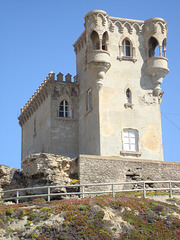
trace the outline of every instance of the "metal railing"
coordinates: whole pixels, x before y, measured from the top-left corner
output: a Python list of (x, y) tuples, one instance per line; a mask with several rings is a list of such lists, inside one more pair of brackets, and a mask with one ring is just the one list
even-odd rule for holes
[[(180, 181), (135, 181), (131, 182), (109, 183), (103, 183), (83, 184), (63, 185), (47, 186), (43, 186), (27, 188), (15, 189), (0, 192), (0, 197), (1, 195), (0, 201), (2, 201), (15, 200), (18, 204), (20, 199), (39, 198), (39, 197), (46, 198), (47, 198), (48, 201), (52, 200), (52, 197), (59, 196), (66, 196), (77, 195), (82, 198), (84, 198), (86, 194), (87, 195), (98, 194), (111, 194), (114, 198), (116, 193), (127, 192), (132, 192), (139, 191), (143, 192), (143, 197), (146, 198), (146, 195), (147, 191), (158, 191), (156, 190), (164, 191), (168, 192), (169, 196), (171, 199), (173, 195), (173, 191), (177, 191), (180, 190)], [(142, 186), (141, 188), (119, 189), (116, 187), (121, 186), (124, 188), (130, 184), (137, 184)], [(152, 188), (147, 187), (147, 185), (152, 184), (160, 184), (164, 183), (167, 184), (167, 187), (150, 187)], [(105, 186), (109, 188), (110, 189), (102, 190), (90, 191), (90, 186), (91, 187), (103, 187)], [(58, 192), (62, 189), (60, 188), (66, 188), (66, 190), (74, 188), (79, 191), (71, 192)], [(38, 193), (37, 190), (46, 190), (46, 193)], [(8, 193), (15, 196), (5, 197)], [(28, 192), (28, 194), (23, 196), (23, 192)], [(176, 187), (172, 187), (172, 184), (176, 184)], [(35, 190), (35, 194), (31, 194), (30, 191), (34, 192)], [(52, 189), (54, 189), (54, 192), (52, 192)], [(86, 189), (89, 190), (89, 191), (86, 191)]]

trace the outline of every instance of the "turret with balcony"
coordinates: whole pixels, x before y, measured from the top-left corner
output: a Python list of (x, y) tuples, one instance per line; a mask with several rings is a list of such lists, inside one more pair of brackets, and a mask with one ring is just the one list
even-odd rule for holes
[[(109, 40), (108, 31), (108, 27), (105, 16), (103, 15), (108, 15), (103, 11), (102, 11), (97, 10), (90, 12), (85, 16), (86, 38), (86, 42), (88, 43), (87, 52), (87, 68), (93, 73), (96, 80), (97, 86), (99, 90), (102, 87), (105, 74), (111, 66), (110, 61), (110, 55), (108, 51), (108, 44)], [(89, 21), (90, 17), (95, 19), (95, 24), (90, 24), (89, 26)]]
[(163, 19), (159, 18), (153, 18), (146, 21), (145, 20), (146, 41), (146, 53), (147, 57), (146, 62), (146, 73), (150, 75), (153, 85), (153, 95), (158, 97), (161, 91), (161, 87), (160, 87), (163, 81), (163, 79), (167, 74), (169, 72), (168, 65), (167, 67), (168, 60), (166, 57), (166, 42), (167, 28), (166, 23)]

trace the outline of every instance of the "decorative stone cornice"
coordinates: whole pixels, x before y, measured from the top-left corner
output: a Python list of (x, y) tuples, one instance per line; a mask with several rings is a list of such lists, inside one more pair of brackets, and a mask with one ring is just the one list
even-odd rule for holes
[(108, 15), (105, 11), (99, 10), (95, 10), (90, 12), (85, 16), (85, 30), (77, 40), (74, 44), (74, 50), (76, 54), (83, 48), (87, 41), (86, 36), (87, 29), (91, 29), (93, 25), (94, 30), (95, 29), (100, 27), (100, 28), (108, 30), (113, 33), (115, 30), (115, 28), (117, 28), (119, 33), (122, 34), (126, 31), (125, 30), (126, 28), (129, 34), (133, 34), (133, 32), (135, 32), (140, 35), (144, 30), (145, 28), (145, 32), (149, 32), (153, 31), (155, 34), (159, 25), (162, 29), (162, 33), (166, 33), (167, 31), (167, 25), (165, 21), (161, 18), (152, 18), (144, 21), (142, 20), (127, 19), (123, 18), (112, 17)]
[(138, 34), (141, 34), (143, 29), (144, 23), (144, 21), (138, 20), (127, 19), (121, 18), (110, 17), (109, 20), (109, 27), (110, 25), (109, 30), (112, 32), (114, 32), (115, 27), (117, 27), (119, 32), (122, 33), (124, 33), (124, 29), (127, 28), (130, 35), (131, 34), (133, 33), (133, 31), (137, 31)]
[[(120, 33), (124, 33), (124, 29), (127, 28), (129, 33), (132, 34), (134, 30), (135, 31), (139, 34), (141, 34), (144, 25), (144, 21), (138, 20), (127, 19), (121, 18), (111, 17), (104, 11), (99, 10), (95, 10), (90, 12), (85, 16), (85, 29), (89, 28), (88, 27), (88, 25), (90, 25), (93, 23), (96, 28), (100, 23), (103, 26), (101, 27), (105, 27), (109, 29), (109, 31), (114, 32), (115, 28), (118, 28), (118, 30)], [(81, 49), (85, 46), (86, 42), (86, 30), (85, 30), (73, 45), (75, 53), (78, 54)]]
[(51, 85), (48, 83), (55, 80), (55, 74), (52, 72), (50, 72), (47, 77), (43, 82), (32, 96), (24, 106), (24, 107), (21, 108), (21, 113), (19, 117), (18, 118), (20, 126), (23, 126), (24, 124), (31, 116), (37, 109), (45, 100), (48, 96), (51, 91)]

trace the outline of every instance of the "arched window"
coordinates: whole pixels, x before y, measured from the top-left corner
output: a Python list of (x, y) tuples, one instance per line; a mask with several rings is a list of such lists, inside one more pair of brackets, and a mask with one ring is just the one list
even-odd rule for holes
[(95, 50), (99, 50), (100, 49), (100, 45), (99, 36), (96, 31), (93, 31), (91, 34), (91, 38), (93, 45), (93, 49)]
[(61, 101), (59, 108), (59, 117), (66, 118), (70, 118), (71, 116), (70, 107), (67, 101), (66, 100), (62, 100), (64, 101)]
[(124, 151), (137, 152), (138, 150), (138, 132), (136, 130), (130, 129), (124, 129), (123, 132), (123, 149)]
[(102, 50), (106, 50), (107, 51), (108, 38), (108, 34), (107, 31), (103, 34), (102, 45)]
[(158, 55), (160, 54), (156, 51), (159, 49), (155, 48), (158, 46), (158, 41), (153, 37), (152, 36), (149, 40), (148, 45), (148, 51), (149, 57), (153, 57)]
[(123, 56), (131, 57), (132, 55), (132, 46), (129, 40), (128, 39), (124, 39), (126, 40), (123, 40), (122, 47)]
[(132, 97), (131, 90), (128, 88), (126, 91), (126, 102), (128, 103), (132, 103)]

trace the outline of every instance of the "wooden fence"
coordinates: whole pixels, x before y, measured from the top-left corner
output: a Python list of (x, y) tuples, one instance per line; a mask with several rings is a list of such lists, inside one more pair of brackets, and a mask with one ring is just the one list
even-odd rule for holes
[[(27, 188), (15, 189), (0, 192), (1, 201), (7, 201), (14, 200), (17, 204), (22, 198), (23, 202), (26, 198), (28, 200), (31, 198), (45, 198), (49, 201), (58, 196), (72, 196), (76, 195), (79, 197), (83, 198), (88, 195), (111, 194), (114, 198), (116, 193), (125, 192), (132, 192), (139, 191), (143, 192), (143, 196), (145, 199), (147, 191), (164, 191), (169, 194), (169, 198), (172, 198), (173, 192), (180, 193), (180, 181), (134, 181), (130, 182), (110, 183), (104, 183), (82, 184), (63, 185), (47, 186), (43, 186)], [(163, 184), (163, 187), (149, 187), (150, 184)], [(129, 185), (137, 186), (138, 184), (138, 188), (125, 188)], [(102, 190), (103, 187), (106, 187), (106, 189)], [(73, 188), (76, 191), (72, 191)]]

